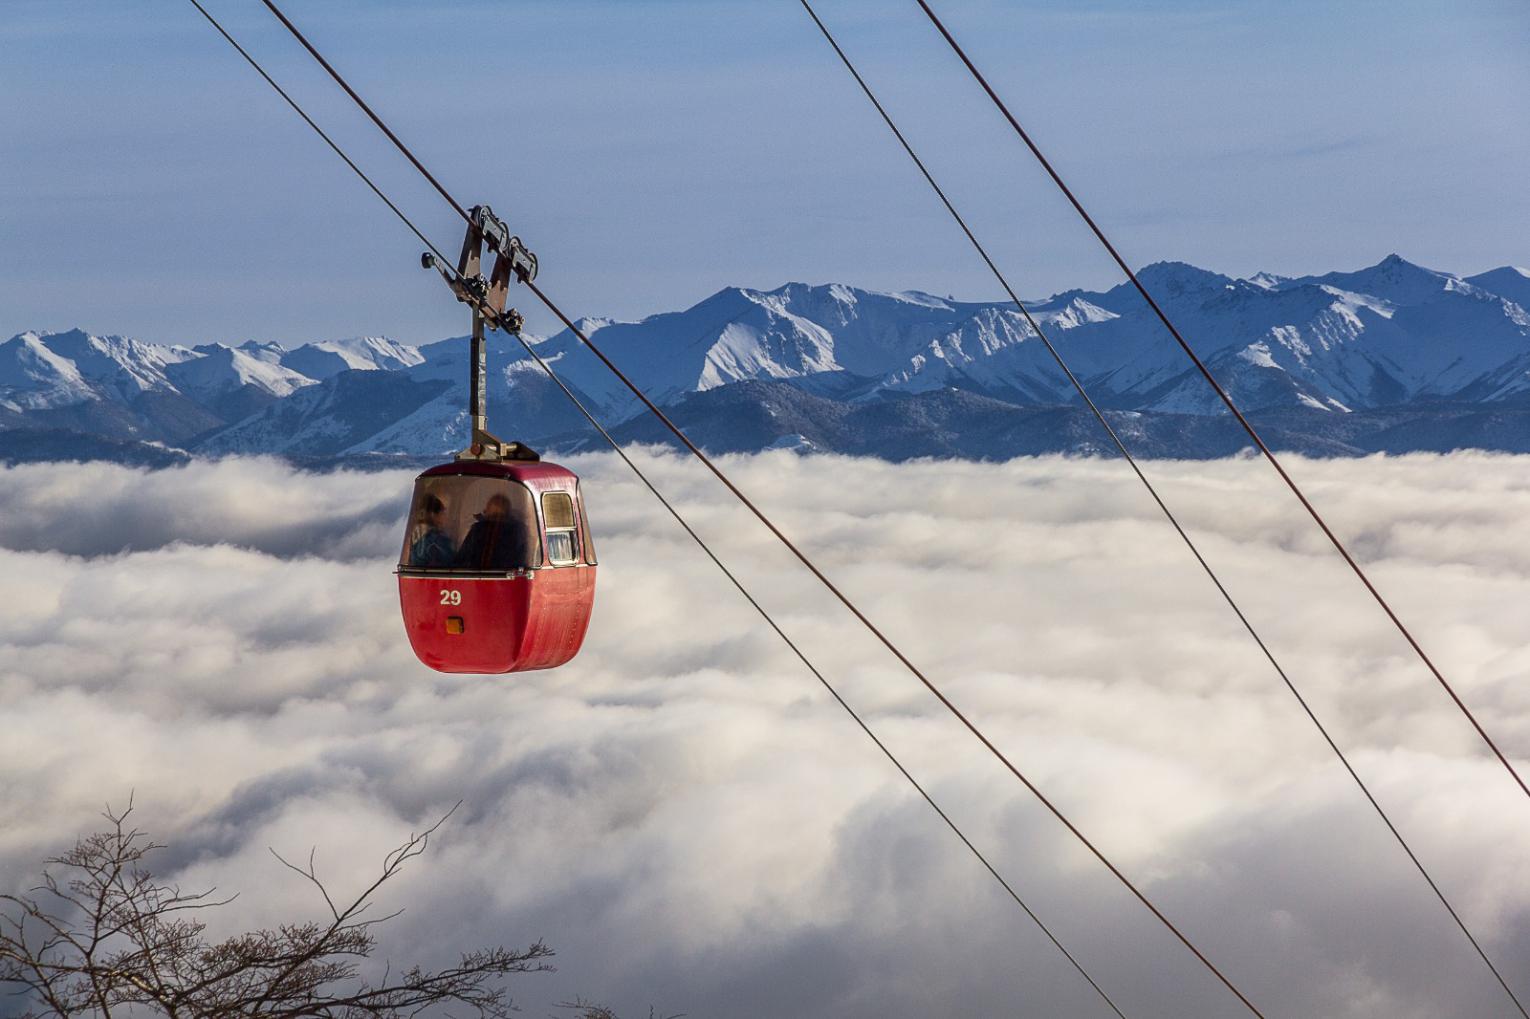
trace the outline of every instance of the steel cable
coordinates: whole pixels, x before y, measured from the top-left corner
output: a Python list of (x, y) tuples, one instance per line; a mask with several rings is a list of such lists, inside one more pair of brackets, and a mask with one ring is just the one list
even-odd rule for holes
[[(1228, 602), (1237, 616), (1275, 668), (1300, 705), (1470, 942), (1523, 1014), (1527, 1014), (1478, 943), (1328, 733), (1208, 564), (1173, 515), (1158, 496), (1116, 433), (1007, 283), (849, 61), (806, 0), (803, 4), (909, 153), (920, 167), (929, 182), (940, 196), (997, 277), (1008, 291), (1031, 327), (1043, 341), (1069, 379), (1078, 390), (1125, 458), (1126, 458), (1201, 565), (1208, 574), (1219, 591)], [(1227, 979), (1214, 965), (1165, 917), (1033, 786), (1014, 767), (807, 558), (720, 470), (534, 283), (528, 283), (528, 287), (549, 310), (598, 357), (630, 391), (632, 391), (645, 405), (693, 455), (700, 459), (718, 479), (886, 646), (992, 751), (1156, 916), (1170, 928), (1176, 935), (1242, 1002), (1258, 1015), (1258, 1010)], [(271, 0), (262, 1), (331, 76), (442, 196), (466, 220), (471, 221), (466, 211), (424, 166), (420, 161), (334, 68), (302, 34)], [(575, 404), (582, 414), (601, 432), (602, 435), (635, 471), (638, 470), (609, 434), (523, 339), (521, 340), (527, 351)], [(677, 513), (639, 471), (639, 476), (655, 495), (664, 502), (667, 508), (692, 537), (701, 541)], [(758, 605), (745, 589), (739, 589), (764, 616), (766, 620), (801, 657), (801, 653)], [(737, 580), (715, 556), (711, 558), (728, 574), (730, 580), (737, 584)], [(825, 685), (829, 685), (805, 657), (804, 662)], [(952, 822), (931, 799), (931, 804), (948, 824)], [(1053, 938), (1063, 952), (1076, 967), (1078, 962)], [(893, 762), (911, 782), (914, 781), (894, 758)], [(958, 828), (955, 833), (976, 852)], [(1016, 901), (1030, 914), (1029, 908), (1015, 895)], [(843, 702), (831, 686), (830, 691), (849, 710), (849, 706)], [(702, 542), (702, 546), (710, 557), (712, 552)], [(1014, 897), (1014, 891), (1005, 883), (1005, 888)], [(1051, 938), (1051, 933), (1043, 924), (1042, 929)], [(1104, 998), (1114, 1010), (1114, 1005), (1107, 996)], [(1100, 990), (1092, 979), (1089, 980), (1096, 990)], [(868, 734), (875, 740), (877, 737), (867, 729)], [(994, 876), (1003, 882), (1003, 879), (995, 871)], [(923, 789), (914, 783), (923, 796)], [(978, 856), (987, 867), (987, 861)], [(369, 180), (366, 182), (376, 190)], [(862, 721), (856, 716), (858, 724)], [(334, 148), (333, 142), (330, 142), (332, 148)], [(1088, 979), (1088, 973), (1083, 974)]]
[(807, 0), (799, 1), (947, 210), (1077, 392), (1237, 618), (1365, 798), (1522, 1017), (1530, 1019), (1530, 1014), (1451, 902), (1399, 830), (1225, 585), (1149, 480), (1122, 439), (1008, 281), (895, 122)]
[(996, 92), (925, 0), (914, 0), (922, 10), (1112, 258), (1197, 370), (1232, 414), (1251, 440), (1423, 663), (1525, 794), (1530, 797), (1530, 787), (1383, 596), (1363, 568), (1290, 475), (1230, 396), (1150, 293)]
[(198, 0), (188, 0), (197, 10), (239, 54), (357, 176), (406, 226), (410, 231), (446, 265), (453, 264), (372, 180), (304, 110), (221, 25)]
[[(659, 407), (534, 283), (528, 279), (524, 284), (552, 314), (562, 322), (665, 427), (694, 456), (735, 496), (906, 669), (940, 701), (942, 705), (1096, 857), (1156, 918), (1254, 1014), (1264, 1019), (1263, 1014), (1188, 938), (1015, 764), (876, 625), (805, 555)], [(325, 60), (271, 0), (262, 0), (329, 74), (464, 218), (470, 220), (463, 208), (357, 94), (331, 64)]]
[[(682, 528), (859, 727), (1012, 899), (1118, 1017), (1127, 1019), (1118, 1005), (947, 813), (817, 667), (643, 471), (619, 443), (520, 333), (513, 334), (528, 354), (594, 428)], [(451, 264), (402, 211), (367, 176), (197, 0), (189, 1), (389, 208), (411, 232), (437, 254), (443, 265)], [(548, 300), (538, 292), (544, 303)]]

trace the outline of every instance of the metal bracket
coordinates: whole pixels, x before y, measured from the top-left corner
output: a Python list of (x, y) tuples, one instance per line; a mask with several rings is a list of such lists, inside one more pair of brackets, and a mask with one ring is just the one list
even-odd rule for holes
[[(510, 280), (513, 275), (518, 282), (528, 283), (535, 279), (538, 271), (538, 260), (486, 205), (473, 206), (455, 274), (441, 264), (429, 251), (421, 256), (424, 268), (436, 268), (456, 297), (482, 315), (489, 328), (518, 333), (524, 324), (523, 318), (515, 309), (506, 307)], [(485, 246), (497, 256), (490, 277), (485, 280), (481, 268), (483, 251)]]
[[(497, 255), (493, 277), (507, 280), (512, 272), (520, 283), (528, 283), (535, 279), (538, 269), (537, 258), (524, 245), (518, 237), (510, 234), (507, 226), (485, 204), (470, 209), (470, 215), (483, 243)], [(469, 235), (473, 234), (473, 227), (469, 226)]]
[[(430, 251), (421, 255), (422, 267), (437, 270), (459, 301), (468, 304), (472, 310), (469, 405), (472, 428), (470, 445), (455, 457), (459, 460), (539, 460), (537, 452), (517, 442), (504, 442), (486, 430), (486, 359), (484, 327), (518, 334), (525, 323), (519, 312), (506, 306), (511, 274), (521, 283), (529, 283), (537, 274), (537, 259), (485, 204), (470, 209), (470, 219), (455, 274), (440, 264)], [(481, 272), (482, 251), (486, 244), (497, 255), (491, 277), (486, 281)]]

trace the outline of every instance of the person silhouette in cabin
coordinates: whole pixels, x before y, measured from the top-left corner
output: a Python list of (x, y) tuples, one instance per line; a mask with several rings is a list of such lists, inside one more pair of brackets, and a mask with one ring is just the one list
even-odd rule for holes
[(411, 544), (409, 564), (414, 567), (427, 568), (446, 568), (451, 566), (456, 557), (457, 550), (446, 528), (446, 506), (440, 498), (433, 494), (427, 494), (422, 502), (422, 531)]
[(504, 493), (496, 493), (490, 497), (465, 538), (454, 560), (454, 565), (459, 568), (487, 571), (506, 571), (526, 566), (529, 552), (526, 546), (524, 529), (512, 518), (510, 500)]

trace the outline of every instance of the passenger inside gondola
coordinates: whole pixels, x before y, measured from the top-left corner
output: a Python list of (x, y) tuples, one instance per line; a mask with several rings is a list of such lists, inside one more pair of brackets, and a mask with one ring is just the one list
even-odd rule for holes
[(456, 568), (490, 571), (510, 570), (527, 565), (530, 560), (530, 552), (525, 539), (525, 530), (510, 520), (510, 501), (504, 493), (495, 493), (490, 497), (465, 538), (453, 564)]
[(423, 530), (411, 545), (409, 561), (411, 565), (423, 568), (445, 568), (451, 566), (457, 554), (455, 543), (447, 531), (447, 519), (446, 506), (440, 498), (433, 494), (427, 494), (422, 501), (421, 512)]

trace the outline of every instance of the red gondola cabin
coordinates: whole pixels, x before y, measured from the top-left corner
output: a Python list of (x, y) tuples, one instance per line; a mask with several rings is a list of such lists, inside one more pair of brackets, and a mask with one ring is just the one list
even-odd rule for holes
[(424, 664), (440, 672), (492, 674), (558, 667), (573, 658), (582, 644), (593, 605), (596, 562), (577, 476), (561, 466), (534, 460), (460, 460), (426, 470), (416, 481), (398, 573), (402, 612), (412, 649)]

